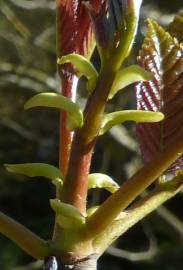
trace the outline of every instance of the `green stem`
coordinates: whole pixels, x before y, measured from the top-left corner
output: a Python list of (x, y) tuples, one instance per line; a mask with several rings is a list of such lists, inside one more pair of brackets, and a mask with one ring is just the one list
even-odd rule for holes
[(122, 211), (139, 195), (163, 173), (183, 152), (183, 139), (182, 141), (183, 134), (179, 134), (174, 142), (175, 143), (170, 144), (168, 148), (161, 152), (156, 155), (152, 161), (147, 164), (141, 169), (132, 177), (123, 184), (120, 189), (110, 196), (88, 220), (86, 226), (86, 231), (91, 238), (95, 237), (109, 226), (119, 214)]
[(48, 256), (50, 255), (50, 250), (49, 243), (45, 241), (33, 233), (25, 227), (11, 218), (0, 212), (0, 232), (7, 237), (13, 241), (21, 248), (28, 253), (28, 254), (37, 259), (43, 259)]
[(175, 183), (175, 187), (171, 187), (170, 189), (164, 188), (158, 189), (151, 193), (128, 209), (128, 211), (124, 212), (121, 213), (121, 217), (113, 222), (112, 224), (94, 239), (93, 244), (95, 250), (98, 255), (99, 256), (103, 255), (102, 254), (111, 243), (116, 240), (119, 236), (124, 234), (125, 232), (139, 221), (143, 219), (146, 216), (175, 195), (182, 187), (183, 182), (181, 179), (180, 183)]
[(120, 34), (121, 38), (119, 45), (115, 52), (114, 57), (118, 58), (119, 67), (123, 62), (129, 55), (134, 41), (137, 30), (139, 17), (139, 13), (137, 16), (134, 11), (132, 7), (131, 9), (126, 16), (125, 22), (126, 24), (126, 29)]

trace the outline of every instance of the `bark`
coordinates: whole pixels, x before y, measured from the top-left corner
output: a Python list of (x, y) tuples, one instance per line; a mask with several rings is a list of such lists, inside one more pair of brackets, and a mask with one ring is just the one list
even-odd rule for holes
[(43, 268), (43, 270), (97, 270), (97, 258), (95, 255), (91, 255), (91, 256), (78, 260), (75, 261), (65, 262), (61, 259), (57, 258), (54, 256), (52, 256), (47, 259), (46, 258), (45, 264)]

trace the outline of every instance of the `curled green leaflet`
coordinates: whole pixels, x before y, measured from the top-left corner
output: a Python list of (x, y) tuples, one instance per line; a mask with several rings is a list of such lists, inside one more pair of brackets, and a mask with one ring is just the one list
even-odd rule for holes
[(74, 130), (75, 128), (82, 127), (83, 123), (83, 114), (80, 108), (77, 104), (73, 102), (69, 99), (65, 97), (60, 94), (52, 93), (41, 93), (34, 96), (27, 101), (24, 106), (25, 109), (29, 109), (35, 107), (41, 106), (42, 107), (46, 107), (57, 108), (66, 111), (68, 114), (68, 120), (67, 125), (70, 130)]
[(126, 68), (123, 68), (118, 71), (116, 75), (108, 98), (111, 99), (112, 99), (117, 92), (122, 89), (129, 85), (138, 81), (143, 81), (152, 80), (153, 78), (153, 77), (152, 73), (149, 72), (137, 65), (132, 65)]
[(151, 123), (158, 122), (164, 119), (164, 117), (163, 113), (159, 112), (146, 111), (140, 110), (125, 110), (123, 111), (119, 111), (111, 113), (105, 115), (102, 121), (101, 127), (99, 135), (102, 135), (106, 132), (111, 128), (116, 125), (124, 123), (126, 121), (133, 121), (143, 123)]
[(78, 209), (73, 206), (69, 204), (63, 203), (58, 199), (52, 199), (51, 201), (50, 199), (50, 204), (53, 210), (56, 212), (57, 216), (57, 221), (60, 226), (65, 229), (71, 229), (76, 228), (78, 229), (82, 227), (85, 223), (85, 217), (80, 213)]
[(114, 193), (119, 187), (119, 186), (112, 178), (107, 175), (99, 173), (93, 173), (88, 176), (88, 187), (89, 189), (96, 188), (103, 188), (107, 190), (112, 193)]
[(98, 72), (97, 71), (93, 65), (88, 59), (83, 56), (78, 54), (73, 53), (65, 56), (63, 56), (57, 60), (57, 63), (61, 65), (66, 63), (70, 63), (74, 65), (78, 70), (78, 76), (79, 76), (83, 75), (87, 77), (88, 81), (88, 89), (89, 93), (93, 93), (91, 92), (95, 89), (98, 76)]
[(62, 178), (63, 180), (63, 177), (59, 169), (51, 165), (42, 163), (26, 163), (24, 164), (5, 164), (5, 166), (8, 172), (10, 172), (20, 174), (31, 177), (35, 177), (39, 176), (47, 178), (51, 180), (52, 180), (53, 183), (57, 185), (57, 184), (62, 185), (63, 183)]

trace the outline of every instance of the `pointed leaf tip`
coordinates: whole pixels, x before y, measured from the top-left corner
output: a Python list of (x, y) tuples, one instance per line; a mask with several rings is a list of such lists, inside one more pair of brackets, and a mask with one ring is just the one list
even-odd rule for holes
[(68, 114), (68, 120), (67, 125), (70, 130), (74, 130), (75, 128), (82, 127), (83, 123), (83, 114), (80, 108), (77, 104), (73, 102), (69, 99), (59, 94), (53, 93), (42, 93), (37, 95), (36, 95), (31, 98), (25, 103), (24, 108), (26, 110), (31, 108), (40, 106), (43, 107), (48, 107), (60, 109), (66, 111)]

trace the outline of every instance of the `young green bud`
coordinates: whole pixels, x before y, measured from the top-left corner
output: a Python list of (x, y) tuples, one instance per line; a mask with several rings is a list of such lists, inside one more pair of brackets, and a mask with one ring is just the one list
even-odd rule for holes
[(112, 193), (114, 193), (119, 187), (119, 186), (112, 178), (107, 175), (99, 173), (93, 173), (88, 176), (88, 187), (89, 189), (96, 188), (103, 188), (107, 190)]
[(73, 230), (81, 228), (85, 223), (85, 217), (80, 213), (78, 209), (73, 206), (69, 204), (64, 203), (57, 199), (52, 199), (51, 201), (50, 199), (50, 204), (53, 210), (56, 212), (57, 216), (57, 221), (60, 226), (65, 229), (69, 229)]

